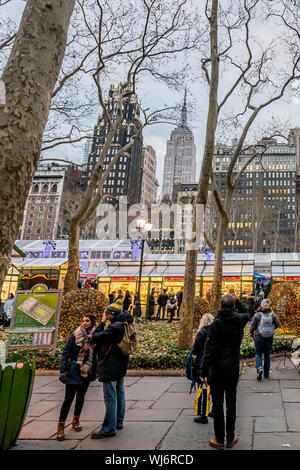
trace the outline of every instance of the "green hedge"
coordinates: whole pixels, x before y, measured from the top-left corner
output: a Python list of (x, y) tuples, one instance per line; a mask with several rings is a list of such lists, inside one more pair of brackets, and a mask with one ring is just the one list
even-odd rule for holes
[[(180, 349), (177, 346), (177, 342), (179, 323), (177, 322), (170, 324), (166, 322), (155, 322), (142, 319), (137, 319), (137, 326), (139, 337), (139, 345), (137, 351), (129, 360), (129, 368), (140, 369), (184, 369), (185, 363), (188, 348)], [(54, 358), (43, 350), (29, 351), (19, 351), (13, 352), (8, 356), (8, 361), (14, 362), (18, 360), (22, 360), (36, 358), (36, 367), (42, 369), (59, 369), (61, 356), (66, 340), (62, 338), (58, 341), (56, 352)], [(249, 337), (249, 329), (247, 325), (241, 347), (241, 358), (247, 358), (254, 357), (255, 351), (253, 343)], [(278, 352), (291, 349), (292, 340), (283, 339), (275, 335), (272, 352)], [(0, 330), (0, 341), (7, 341), (7, 329)]]

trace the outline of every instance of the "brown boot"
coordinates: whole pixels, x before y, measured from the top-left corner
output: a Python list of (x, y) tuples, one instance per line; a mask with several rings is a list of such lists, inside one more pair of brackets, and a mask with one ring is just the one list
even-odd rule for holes
[(219, 450), (224, 450), (224, 443), (219, 443), (216, 439), (215, 437), (214, 437), (210, 439), (209, 444), (211, 446)]
[(238, 437), (239, 436), (235, 435), (233, 441), (229, 442), (227, 440), (227, 448), (231, 448), (235, 446), (234, 445), (238, 442)]
[(78, 432), (82, 430), (82, 426), (80, 424), (79, 420), (79, 416), (74, 416), (73, 419), (72, 424), (72, 428), (76, 431)]
[(58, 422), (57, 433), (57, 437), (56, 435), (57, 440), (61, 441), (65, 439), (64, 426), (65, 428), (65, 422)]

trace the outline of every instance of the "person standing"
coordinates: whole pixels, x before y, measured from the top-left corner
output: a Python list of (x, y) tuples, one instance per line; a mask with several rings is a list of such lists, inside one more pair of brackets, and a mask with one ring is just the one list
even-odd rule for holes
[[(270, 310), (270, 299), (263, 299), (261, 305), (253, 317), (250, 329), (250, 334), (254, 341), (255, 345), (255, 352), (257, 375), (257, 380), (261, 382), (263, 374), (265, 379), (269, 379), (270, 363), (270, 354), (274, 337), (275, 329), (279, 327), (280, 323), (275, 313)], [(264, 353), (264, 366), (262, 363), (262, 356)]]
[(114, 300), (113, 302), (115, 302), (119, 300), (121, 300), (123, 303), (124, 295), (122, 289), (119, 289), (117, 293), (117, 295)]
[(9, 293), (7, 298), (4, 304), (3, 309), (6, 319), (4, 325), (5, 326), (9, 326), (10, 324), (12, 313), (14, 301), (14, 295), (11, 293)]
[[(191, 352), (194, 357), (196, 355), (193, 370), (193, 374), (198, 386), (198, 391), (202, 383), (200, 377), (201, 364), (202, 360), (205, 343), (209, 329), (211, 324), (214, 320), (214, 316), (210, 313), (206, 313), (201, 318), (192, 350)], [(198, 399), (197, 406), (197, 416), (195, 416), (194, 421), (198, 423), (207, 424), (208, 420), (206, 414), (206, 407), (207, 406), (203, 407), (201, 401), (202, 397), (200, 394), (200, 404)], [(213, 417), (213, 411), (208, 414), (209, 417)]]
[[(122, 311), (122, 303), (119, 301), (109, 305), (103, 315), (102, 320), (95, 330), (92, 340), (95, 345), (98, 356), (98, 362), (96, 371), (99, 381), (103, 383), (104, 403), (105, 401), (106, 411), (103, 423), (99, 431), (93, 432), (91, 438), (96, 439), (114, 436), (118, 430), (122, 430), (125, 413), (125, 399), (124, 380), (127, 370), (129, 356), (123, 354), (117, 344), (121, 342), (124, 336), (125, 329), (124, 322), (131, 323), (135, 321), (131, 314)], [(108, 319), (111, 323), (105, 328), (105, 326)]]
[(159, 320), (161, 308), (163, 311), (162, 316), (162, 320), (164, 320), (166, 307), (168, 299), (167, 288), (165, 288), (162, 293), (160, 293), (157, 299), (158, 308), (157, 311), (155, 321)]
[(154, 315), (155, 301), (155, 288), (152, 288), (150, 293), (148, 297), (148, 319), (151, 320), (153, 315)]
[(112, 304), (114, 301), (116, 293), (115, 291), (114, 291), (110, 293), (109, 296), (109, 304)]
[(60, 441), (65, 439), (64, 429), (66, 420), (73, 401), (76, 394), (76, 398), (72, 428), (76, 431), (81, 431), (82, 428), (79, 421), (80, 416), (84, 403), (84, 398), (91, 381), (96, 379), (95, 371), (96, 367), (96, 360), (94, 348), (91, 341), (92, 335), (96, 328), (94, 315), (89, 314), (85, 314), (82, 319), (81, 325), (70, 336), (62, 354), (60, 369), (60, 381), (66, 385), (64, 401), (61, 408), (57, 430), (57, 434), (56, 438)]
[(170, 296), (167, 302), (167, 311), (169, 316), (170, 314), (170, 317), (168, 321), (170, 323), (172, 323), (174, 317), (177, 309), (177, 301), (175, 297), (175, 293), (171, 292), (170, 295)]
[(132, 303), (132, 298), (129, 291), (127, 290), (126, 289), (125, 296), (123, 302), (123, 311), (129, 312), (130, 307)]
[(180, 290), (177, 294), (176, 297), (177, 297), (178, 307), (177, 314), (177, 318), (179, 318), (180, 314), (180, 309), (182, 304), (183, 298), (183, 290), (184, 290), (182, 286)]
[(213, 447), (219, 450), (224, 449), (225, 425), (223, 404), (224, 400), (224, 393), (226, 400), (226, 431), (227, 447), (232, 448), (238, 441), (238, 437), (235, 433), (236, 411), (236, 391), (239, 378), (240, 345), (243, 337), (244, 327), (251, 317), (245, 306), (237, 299), (235, 295), (224, 295), (221, 300), (221, 307), (214, 321), (210, 326), (204, 350), (200, 374), (201, 379), (206, 381), (211, 387), (211, 391), (214, 407), (214, 427), (215, 437), (210, 439), (209, 444)]

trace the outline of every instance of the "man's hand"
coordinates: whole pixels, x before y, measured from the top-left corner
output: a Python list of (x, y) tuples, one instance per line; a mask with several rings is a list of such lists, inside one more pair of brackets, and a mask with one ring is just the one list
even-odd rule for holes
[(201, 382), (203, 382), (207, 383), (207, 378), (206, 377), (204, 378), (200, 377)]

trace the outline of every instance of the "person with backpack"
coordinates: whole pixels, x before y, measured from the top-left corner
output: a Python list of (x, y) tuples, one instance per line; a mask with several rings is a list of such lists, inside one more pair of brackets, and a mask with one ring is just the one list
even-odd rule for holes
[[(280, 323), (275, 313), (270, 310), (270, 299), (264, 299), (254, 316), (251, 323), (250, 332), (255, 344), (255, 352), (257, 375), (257, 380), (261, 382), (263, 374), (265, 379), (269, 379), (270, 363), (270, 354), (274, 337), (275, 329), (279, 327)], [(264, 353), (264, 366), (262, 363), (262, 356)]]
[(198, 387), (198, 391), (195, 402), (195, 411), (196, 415), (193, 420), (198, 423), (207, 424), (208, 422), (207, 416), (213, 417), (213, 411), (209, 412), (207, 404), (208, 398), (201, 389), (203, 384), (200, 378), (200, 371), (202, 359), (205, 343), (209, 329), (211, 324), (214, 320), (214, 316), (209, 313), (205, 313), (202, 317), (200, 321), (195, 340), (191, 352), (195, 359), (193, 367), (193, 378), (197, 383)]
[(161, 308), (163, 310), (162, 319), (163, 320), (164, 320), (166, 307), (168, 299), (167, 288), (165, 288), (162, 293), (160, 293), (157, 299), (158, 308), (157, 311), (155, 321), (159, 320)]
[[(123, 424), (125, 413), (125, 401), (124, 378), (126, 374), (128, 365), (129, 353), (133, 352), (136, 346), (137, 338), (133, 316), (127, 312), (123, 312), (123, 307), (122, 300), (120, 299), (107, 307), (103, 315), (102, 320), (96, 329), (93, 335), (92, 340), (96, 347), (96, 352), (98, 356), (98, 362), (96, 372), (99, 381), (103, 383), (103, 392), (106, 411), (103, 423), (99, 431), (92, 433), (91, 438), (96, 439), (114, 436), (118, 430), (123, 429)], [(129, 327), (131, 330), (131, 335), (135, 337), (135, 344), (132, 344), (128, 334)], [(105, 328), (108, 319), (111, 323)]]
[[(236, 411), (236, 394), (240, 371), (240, 347), (244, 332), (244, 328), (250, 318), (250, 315), (246, 308), (233, 293), (230, 295), (224, 295), (221, 300), (221, 307), (216, 317), (210, 326), (205, 344), (200, 372), (200, 377), (210, 385), (213, 402), (214, 418), (214, 428), (215, 436), (209, 440), (209, 445), (219, 450), (223, 450), (224, 446), (225, 428), (226, 432), (227, 447), (232, 448), (238, 441), (238, 437), (235, 433)], [(226, 425), (225, 427), (224, 408), (224, 394), (226, 402)]]
[(168, 321), (170, 323), (172, 323), (172, 321), (175, 315), (177, 308), (177, 301), (175, 297), (175, 293), (171, 292), (170, 295), (170, 296), (167, 302), (167, 312), (170, 317)]

